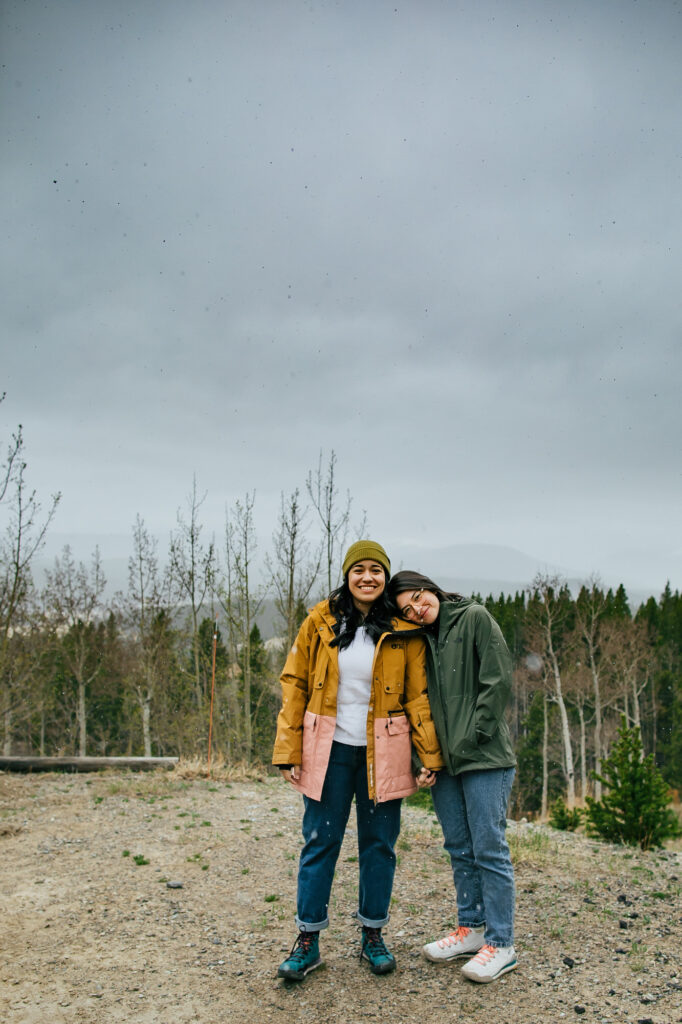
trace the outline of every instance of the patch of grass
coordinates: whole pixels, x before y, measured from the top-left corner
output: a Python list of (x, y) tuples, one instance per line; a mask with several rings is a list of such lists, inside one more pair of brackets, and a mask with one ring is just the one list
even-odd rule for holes
[(556, 852), (556, 843), (552, 841), (547, 833), (536, 829), (530, 830), (517, 829), (508, 834), (508, 840), (512, 861), (515, 866), (523, 864), (535, 864), (546, 861)]
[(257, 764), (247, 764), (242, 762), (228, 763), (219, 754), (211, 758), (210, 771), (208, 761), (201, 758), (181, 758), (171, 771), (171, 777), (178, 778), (185, 780), (208, 779), (214, 782), (226, 782), (264, 781), (269, 769), (265, 765)]
[(277, 902), (279, 900), (279, 896), (276, 894), (270, 894), (264, 897), (264, 901), (267, 903)]
[(435, 812), (430, 790), (429, 788), (419, 790), (405, 799), (405, 803), (410, 806), (417, 807), (427, 810), (434, 814)]
[(125, 858), (130, 856), (130, 852), (128, 849), (124, 849), (121, 856)]
[(133, 857), (135, 864), (139, 866), (147, 865), (151, 862), (142, 854), (138, 854)]

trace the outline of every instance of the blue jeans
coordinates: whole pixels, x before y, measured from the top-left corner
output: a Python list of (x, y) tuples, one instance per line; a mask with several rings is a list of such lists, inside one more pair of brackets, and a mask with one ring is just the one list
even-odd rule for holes
[(328, 907), (335, 868), (342, 843), (353, 797), (356, 801), (359, 866), (359, 899), (357, 917), (362, 924), (371, 927), (381, 927), (388, 923), (390, 902), (396, 861), (394, 848), (400, 829), (401, 799), (396, 799), (375, 805), (368, 796), (366, 747), (355, 747), (334, 741), (320, 801), (304, 797), (304, 813), (302, 829), (305, 842), (300, 855), (296, 923), (302, 931), (318, 931), (329, 926)]
[(514, 941), (515, 886), (513, 868), (505, 835), (507, 806), (515, 773), (514, 768), (467, 771), (453, 777), (444, 771), (440, 772), (432, 791), (435, 809), (444, 834), (444, 846), (450, 857), (456, 893), (459, 925), (469, 927), (485, 927), (485, 942), (492, 946), (512, 946)]

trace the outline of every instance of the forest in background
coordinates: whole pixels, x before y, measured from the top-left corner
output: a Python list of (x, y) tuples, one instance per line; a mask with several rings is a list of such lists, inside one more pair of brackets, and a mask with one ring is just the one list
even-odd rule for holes
[[(45, 509), (27, 485), (23, 433), (19, 427), (10, 442), (0, 476), (0, 512), (4, 524), (0, 548), (0, 717), (3, 754), (207, 757), (210, 719), (213, 755), (230, 762), (269, 763), (280, 699), (278, 674), (307, 608), (338, 584), (341, 556), (348, 542), (366, 534), (365, 517), (353, 525), (351, 495), (339, 493), (335, 452), (309, 472), (303, 487), (282, 495), (263, 572), (255, 573), (254, 493), (247, 493), (227, 511), (221, 543), (207, 535), (201, 521), (202, 496), (195, 480), (162, 555), (139, 514), (132, 528), (127, 589), (109, 598), (97, 549), (85, 565), (66, 546), (40, 582), (32, 570), (60, 500), (56, 494)], [(670, 789), (682, 790), (682, 598), (669, 587), (632, 611), (624, 587), (606, 591), (594, 577), (575, 595), (560, 577), (538, 574), (524, 592), (499, 597), (476, 595), (500, 623), (514, 660), (514, 689), (509, 715), (519, 765), (513, 798), (515, 813), (544, 814), (559, 795), (572, 808), (590, 794), (600, 798), (600, 783), (591, 777), (607, 757), (622, 719), (640, 729), (645, 753), (652, 755)], [(256, 621), (266, 598), (275, 604), (278, 636), (264, 641)]]

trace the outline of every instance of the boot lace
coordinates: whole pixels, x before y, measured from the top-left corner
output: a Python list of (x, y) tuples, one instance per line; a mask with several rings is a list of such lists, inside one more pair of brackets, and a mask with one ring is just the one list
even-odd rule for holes
[(312, 932), (299, 932), (290, 952), (288, 959), (294, 961), (297, 965), (304, 963), (305, 959), (308, 955), (312, 945), (316, 937), (316, 933)]
[(365, 940), (365, 946), (370, 947), (372, 952), (379, 955), (384, 955), (388, 956), (389, 954), (381, 933), (381, 929), (377, 928), (363, 927), (363, 933)]

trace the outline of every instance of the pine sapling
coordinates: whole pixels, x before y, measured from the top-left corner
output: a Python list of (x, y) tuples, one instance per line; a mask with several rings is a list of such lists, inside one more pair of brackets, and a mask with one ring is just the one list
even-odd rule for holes
[(623, 716), (618, 737), (610, 756), (602, 762), (602, 773), (592, 773), (594, 778), (602, 782), (605, 792), (600, 801), (587, 797), (586, 826), (589, 834), (616, 843), (638, 846), (643, 850), (662, 846), (665, 839), (679, 835), (680, 829), (677, 819), (670, 806), (670, 796), (667, 785), (654, 763), (653, 754), (644, 759), (639, 728), (628, 729)]

